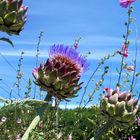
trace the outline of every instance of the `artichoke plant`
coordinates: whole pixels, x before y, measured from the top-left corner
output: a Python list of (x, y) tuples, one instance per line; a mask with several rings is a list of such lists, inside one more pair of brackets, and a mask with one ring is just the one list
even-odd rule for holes
[(35, 82), (41, 89), (42, 90), (46, 91), (53, 96), (58, 98), (60, 100), (75, 97), (77, 92), (81, 89), (81, 85), (83, 82), (78, 83), (82, 73), (87, 70), (88, 66), (88, 64), (85, 57), (84, 57), (77, 52), (76, 49), (73, 48), (69, 46), (59, 45), (53, 45), (50, 49), (49, 57), (46, 63), (41, 65), (33, 70), (33, 75), (35, 79)]
[(103, 114), (108, 120), (111, 119), (112, 119), (114, 124), (119, 127), (127, 127), (135, 122), (135, 114), (137, 113), (138, 107), (138, 99), (132, 99), (131, 95), (132, 94), (125, 91), (124, 92), (120, 92), (118, 87), (114, 90), (113, 90), (109, 88), (104, 89), (106, 90), (108, 94), (104, 96), (101, 100), (100, 108)]
[(103, 127), (98, 130), (97, 131), (94, 137), (94, 140), (99, 140), (99, 138), (111, 128), (111, 127), (116, 126), (120, 128), (126, 128), (133, 124), (135, 122), (136, 118), (136, 114), (138, 110), (138, 99), (132, 99), (131, 97), (131, 93), (125, 92), (127, 91), (121, 92), (120, 92), (118, 87), (114, 90), (109, 88), (105, 88), (105, 92), (106, 90), (108, 94), (103, 96), (100, 103), (100, 109), (102, 113), (102, 115), (106, 118), (107, 122), (106, 123)]
[(9, 35), (16, 34), (14, 35), (19, 35), (20, 31), (22, 30), (24, 25), (26, 21), (27, 14), (26, 13), (28, 8), (27, 7), (22, 5), (23, 1), (24, 0), (0, 0), (0, 31), (8, 33)]

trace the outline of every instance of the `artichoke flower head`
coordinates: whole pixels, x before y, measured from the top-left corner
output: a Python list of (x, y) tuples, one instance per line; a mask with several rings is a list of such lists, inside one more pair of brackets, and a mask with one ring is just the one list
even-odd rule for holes
[(88, 64), (86, 58), (78, 53), (75, 49), (69, 46), (59, 45), (54, 45), (50, 47), (49, 57), (46, 63), (41, 65), (33, 70), (33, 75), (35, 79), (35, 83), (41, 88), (41, 90), (47, 91), (47, 93), (52, 95), (52, 96), (56, 97), (60, 100), (75, 97), (77, 92), (81, 89), (81, 86), (83, 82), (79, 83), (78, 83), (82, 73), (86, 71), (88, 67)]
[(20, 31), (22, 30), (24, 25), (26, 21), (27, 14), (26, 13), (28, 8), (27, 7), (22, 5), (23, 1), (24, 0), (0, 0), (0, 31), (8, 33), (9, 35), (16, 34), (14, 35), (19, 35)]
[(136, 117), (135, 116), (138, 110), (138, 99), (132, 99), (131, 95), (132, 94), (125, 91), (124, 92), (120, 92), (118, 87), (114, 90), (109, 88), (105, 88), (105, 90), (108, 94), (102, 97), (104, 98), (101, 99), (100, 108), (101, 110), (103, 115), (108, 119), (113, 119), (116, 126), (117, 125), (119, 127), (127, 127), (135, 122)]

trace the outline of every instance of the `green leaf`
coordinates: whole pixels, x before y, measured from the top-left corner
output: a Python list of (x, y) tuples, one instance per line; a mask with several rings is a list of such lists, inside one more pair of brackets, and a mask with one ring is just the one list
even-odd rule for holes
[(12, 46), (13, 48), (14, 46), (13, 42), (9, 39), (8, 38), (2, 37), (1, 39), (0, 37), (0, 41), (2, 41), (6, 42)]
[(4, 23), (2, 17), (0, 17), (0, 24), (2, 25)]
[(9, 26), (16, 23), (17, 19), (17, 13), (14, 11), (10, 13), (8, 13), (4, 16), (4, 20), (5, 24)]
[(8, 11), (9, 9), (12, 13), (12, 11), (17, 11), (18, 9), (18, 1), (12, 1), (8, 6)]
[(3, 17), (4, 15), (5, 10), (6, 12), (7, 6), (7, 1), (0, 1), (0, 16)]

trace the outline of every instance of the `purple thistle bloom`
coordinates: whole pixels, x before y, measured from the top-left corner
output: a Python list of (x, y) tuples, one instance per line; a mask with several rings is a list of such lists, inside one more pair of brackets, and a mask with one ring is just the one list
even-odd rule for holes
[(40, 67), (34, 69), (33, 71), (33, 75), (35, 78), (35, 82), (42, 90), (46, 91), (53, 96), (54, 96), (61, 100), (63, 99), (75, 97), (77, 95), (75, 95), (81, 88), (81, 86), (83, 82), (79, 83), (78, 83), (81, 76), (81, 74), (87, 70), (89, 65), (88, 64), (86, 58), (78, 53), (74, 48), (68, 46), (60, 45), (54, 45), (50, 47), (49, 57), (46, 63), (45, 64), (41, 64)]
[(60, 45), (53, 45), (50, 50), (50, 55), (49, 55), (51, 59), (62, 59), (60, 58), (68, 59), (71, 63), (75, 63), (75, 67), (76, 65), (77, 67), (81, 73), (86, 71), (89, 65), (87, 62), (86, 58), (78, 53), (74, 48), (68, 46)]

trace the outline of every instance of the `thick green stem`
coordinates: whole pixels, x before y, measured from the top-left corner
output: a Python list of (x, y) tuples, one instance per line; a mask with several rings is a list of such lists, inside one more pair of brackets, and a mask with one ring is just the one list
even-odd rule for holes
[(59, 122), (59, 117), (58, 112), (59, 114), (59, 108), (60, 100), (56, 98), (55, 101), (56, 110), (55, 115), (56, 116), (55, 121), (55, 130), (58, 131), (58, 127), (59, 123), (58, 120)]
[[(100, 137), (101, 139), (101, 136), (109, 130), (114, 124), (113, 120), (111, 119), (109, 120), (108, 121), (103, 127), (99, 129), (95, 135), (94, 140), (99, 140)], [(92, 137), (92, 139), (93, 139), (93, 138)]]
[(53, 97), (49, 94), (48, 93), (45, 99), (46, 103), (44, 104), (42, 104), (42, 105), (37, 113), (36, 117), (35, 117), (29, 126), (21, 139), (22, 140), (28, 140), (29, 136), (29, 135), (34, 128), (35, 130), (35, 128), (38, 124), (41, 119), (42, 116), (47, 107), (48, 102), (51, 101), (51, 97)]

